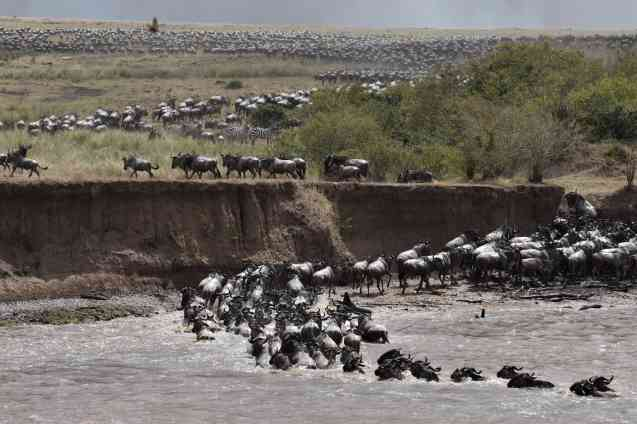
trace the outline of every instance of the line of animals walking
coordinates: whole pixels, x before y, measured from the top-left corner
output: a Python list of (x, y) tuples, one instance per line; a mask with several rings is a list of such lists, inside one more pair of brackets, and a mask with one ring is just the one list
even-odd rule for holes
[[(308, 165), (305, 159), (298, 157), (289, 158), (285, 157), (260, 158), (253, 156), (221, 155), (221, 164), (218, 159), (194, 153), (180, 153), (171, 157), (171, 168), (182, 170), (186, 178), (190, 179), (196, 176), (200, 179), (205, 175), (209, 175), (213, 178), (221, 178), (220, 164), (226, 168), (226, 179), (235, 173), (240, 179), (249, 176), (253, 178), (262, 177), (276, 178), (279, 174), (293, 179), (306, 180)], [(351, 159), (347, 157), (329, 154), (324, 161), (324, 177), (340, 181), (353, 180), (360, 181), (369, 177), (369, 161), (362, 159)], [(26, 157), (33, 145), (26, 145), (22, 144), (16, 149), (0, 154), (0, 165), (5, 171), (11, 169), (10, 177), (14, 176), (16, 170), (29, 170), (28, 178), (35, 174), (40, 178), (40, 170), (48, 170), (36, 160)], [(133, 155), (122, 158), (124, 171), (130, 171), (129, 177), (138, 177), (140, 173), (147, 173), (151, 178), (156, 175), (152, 172), (158, 170), (159, 166), (146, 159)], [(396, 181), (400, 183), (419, 182), (433, 182), (433, 176), (430, 172), (423, 170), (403, 170)]]
[[(361, 343), (389, 343), (389, 333), (385, 326), (372, 319), (372, 311), (354, 304), (347, 292), (341, 301), (333, 300), (322, 309), (318, 302), (323, 288), (328, 290), (328, 299), (336, 293), (335, 286), (348, 283), (347, 278), (351, 278), (355, 288), (364, 280), (359, 279), (361, 272), (368, 284), (375, 281), (381, 294), (385, 278), (392, 279), (391, 261), (382, 256), (366, 264), (363, 272), (360, 263), (329, 266), (326, 261), (251, 265), (230, 279), (219, 273), (212, 273), (201, 281), (197, 288), (187, 287), (182, 290), (181, 307), (186, 325), (190, 325), (198, 340), (214, 340), (216, 332), (224, 330), (249, 339), (248, 353), (254, 357), (257, 366), (285, 370), (297, 367), (313, 369), (331, 369), (340, 361), (344, 373), (364, 373), (367, 366), (361, 352)], [(424, 273), (414, 272), (416, 261), (435, 264), (442, 285), (446, 276), (453, 280), (454, 258), (468, 258), (466, 245), (472, 245), (473, 266), (483, 279), (491, 271), (505, 271), (508, 264), (520, 266), (525, 270), (537, 260), (550, 262), (548, 250), (571, 249), (557, 246), (568, 240), (586, 255), (590, 254), (591, 264), (598, 270), (617, 271), (617, 259), (637, 250), (636, 225), (599, 221), (583, 216), (569, 220), (558, 216), (549, 227), (540, 226), (531, 237), (516, 237), (508, 227), (502, 227), (479, 238), (475, 232), (458, 236), (446, 244), (444, 251), (435, 255), (422, 256), (431, 250), (430, 243), (424, 242), (397, 255), (398, 272), (403, 294), (408, 277), (419, 276), (422, 289)], [(407, 370), (415, 378), (433, 382), (440, 381), (440, 367), (434, 367), (428, 359), (404, 354), (398, 349), (391, 349), (379, 357), (374, 375), (380, 380), (402, 380)], [(498, 378), (507, 379), (509, 388), (532, 388), (549, 389), (554, 387), (553, 383), (541, 379), (517, 366), (505, 365), (497, 374)], [(569, 391), (581, 396), (605, 397), (612, 394), (611, 384), (613, 377), (595, 376), (575, 382)], [(487, 379), (478, 368), (464, 367), (453, 370), (450, 377), (452, 382), (482, 381)], [(485, 240), (480, 246), (492, 246), (476, 252), (472, 239)], [(616, 243), (612, 250), (600, 249), (607, 243)], [(501, 252), (508, 248), (516, 254), (509, 256)], [(509, 257), (518, 259), (510, 262), (502, 260)], [(579, 264), (578, 257), (567, 261)], [(510, 247), (499, 247), (505, 242)]]

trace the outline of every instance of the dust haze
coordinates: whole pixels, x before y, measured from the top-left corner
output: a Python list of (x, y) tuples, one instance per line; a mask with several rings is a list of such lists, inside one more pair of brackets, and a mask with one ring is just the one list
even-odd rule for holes
[(474, 28), (513, 27), (536, 28), (548, 27), (599, 28), (631, 28), (637, 26), (637, 3), (633, 0), (439, 0), (330, 0), (312, 1), (286, 0), (132, 0), (0, 0), (0, 15), (63, 18), (103, 19), (114, 20), (146, 20), (155, 15), (165, 22), (251, 23), (258, 24), (326, 24), (368, 27), (443, 27), (454, 28), (465, 27)]

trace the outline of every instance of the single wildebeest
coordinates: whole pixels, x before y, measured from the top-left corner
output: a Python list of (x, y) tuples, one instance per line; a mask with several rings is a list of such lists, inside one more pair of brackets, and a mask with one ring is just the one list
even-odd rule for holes
[(398, 175), (397, 180), (398, 183), (407, 183), (411, 182), (426, 183), (433, 183), (433, 175), (431, 172), (424, 170), (413, 170), (405, 169)]
[(456, 370), (451, 374), (451, 380), (457, 383), (463, 382), (470, 378), (473, 381), (481, 381), (485, 380), (485, 377), (481, 375), (482, 371), (469, 367), (464, 367)]
[(132, 156), (122, 158), (124, 165), (124, 170), (132, 169), (132, 172), (129, 177), (138, 176), (137, 173), (139, 171), (148, 173), (150, 177), (154, 176), (151, 170), (156, 170), (160, 167), (156, 165), (152, 165), (150, 161), (138, 158), (133, 156)]
[(552, 388), (555, 386), (551, 382), (539, 380), (532, 374), (522, 373), (515, 376), (508, 382), (507, 387), (512, 388), (541, 388), (545, 389)]
[(228, 179), (232, 171), (237, 172), (239, 177), (244, 178), (247, 172), (251, 172), (252, 178), (256, 178), (260, 173), (260, 161), (257, 157), (252, 157), (228, 155), (222, 155), (222, 161), (223, 165), (226, 169), (226, 176)]
[(48, 167), (44, 167), (39, 164), (36, 160), (30, 159), (23, 156), (16, 156), (18, 157), (13, 157), (9, 160), (12, 165), (12, 171), (9, 176), (13, 176), (17, 168), (18, 169), (26, 170), (30, 171), (28, 177), (30, 177), (35, 173), (39, 178), (40, 176), (39, 169), (46, 170), (49, 168)]
[(328, 266), (316, 272), (315, 271), (312, 277), (312, 283), (313, 287), (328, 286), (328, 298), (332, 293), (337, 294), (334, 288), (335, 278), (335, 273), (332, 267)]
[(174, 169), (178, 168), (183, 170), (185, 174), (186, 178), (189, 178), (189, 174), (190, 170), (189, 164), (192, 160), (193, 155), (187, 153), (183, 155), (180, 151), (176, 156), (172, 156), (171, 161), (171, 168)]
[(398, 277), (403, 296), (408, 285), (407, 279), (411, 277), (420, 277), (420, 283), (417, 292), (421, 291), (423, 288), (423, 284), (426, 283), (426, 288), (429, 289), (429, 276), (434, 268), (434, 264), (426, 257), (420, 257), (422, 258), (411, 259), (405, 260), (407, 261), (398, 262)]
[(376, 281), (378, 291), (381, 295), (384, 294), (383, 283), (383, 277), (388, 276), (391, 281), (391, 265), (393, 258), (389, 257), (382, 256), (377, 259), (368, 265), (366, 274), (368, 295), (369, 295), (370, 287), (373, 281)]
[(361, 180), (362, 174), (360, 168), (353, 166), (346, 166), (340, 165), (337, 169), (337, 176), (340, 181), (343, 181), (351, 179)]
[(274, 157), (276, 158), (268, 158), (260, 160), (260, 169), (268, 172), (272, 178), (276, 178), (276, 174), (284, 174), (294, 179), (298, 178), (297, 177), (297, 165), (294, 161), (290, 160), (284, 160)]
[(360, 290), (361, 295), (362, 293), (363, 285), (366, 275), (367, 268), (369, 264), (369, 259), (359, 261), (353, 264), (352, 269), (352, 287), (354, 291), (358, 287)]
[(388, 332), (385, 326), (380, 324), (376, 323), (366, 316), (361, 316), (363, 317), (359, 318), (358, 330), (361, 334), (362, 340), (368, 343), (382, 343), (380, 344), (390, 343), (388, 337)]
[(523, 368), (524, 367), (519, 367), (507, 365), (506, 365), (497, 373), (497, 377), (500, 378), (509, 380), (518, 375), (519, 373)]
[(298, 176), (301, 180), (305, 180), (306, 176), (307, 168), (307, 164), (305, 160), (301, 158), (293, 158), (292, 160), (296, 165), (296, 171)]
[(191, 173), (191, 177), (197, 174), (201, 180), (203, 173), (209, 172), (216, 178), (221, 178), (221, 174), (218, 168), (217, 160), (204, 156), (196, 155), (185, 162), (187, 166)]
[(433, 381), (438, 382), (439, 378), (438, 374), (441, 370), (441, 366), (436, 368), (432, 367), (428, 359), (426, 357), (424, 360), (420, 360), (412, 362), (410, 369), (412, 375), (416, 378), (425, 380), (429, 382)]

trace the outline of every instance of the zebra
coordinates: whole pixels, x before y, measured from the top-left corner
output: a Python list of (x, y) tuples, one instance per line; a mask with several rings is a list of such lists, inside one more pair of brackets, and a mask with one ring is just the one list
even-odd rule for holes
[(271, 144), (273, 136), (273, 132), (271, 128), (250, 127), (248, 131), (248, 136), (252, 144), (254, 145), (256, 140), (261, 139), (266, 141), (266, 144)]
[(231, 140), (238, 140), (244, 144), (249, 136), (247, 128), (243, 127), (228, 127), (223, 130), (225, 137)]

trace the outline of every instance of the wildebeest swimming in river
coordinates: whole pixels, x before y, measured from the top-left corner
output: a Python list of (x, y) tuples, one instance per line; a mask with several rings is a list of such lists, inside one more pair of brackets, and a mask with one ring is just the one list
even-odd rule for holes
[(595, 376), (588, 379), (577, 382), (572, 385), (569, 390), (579, 396), (604, 397), (606, 392), (613, 392), (615, 391), (607, 386), (612, 382), (614, 377), (607, 378), (599, 376)]
[(150, 161), (143, 159), (132, 156), (122, 158), (124, 165), (124, 170), (132, 169), (132, 172), (129, 177), (137, 176), (137, 172), (139, 171), (148, 173), (150, 177), (154, 176), (151, 170), (155, 170), (159, 169), (159, 165), (152, 165)]

